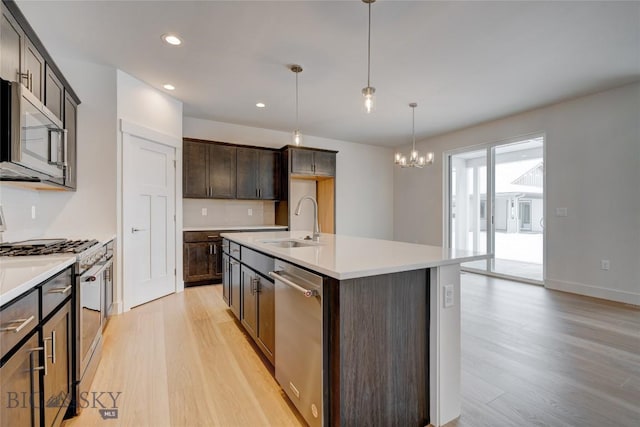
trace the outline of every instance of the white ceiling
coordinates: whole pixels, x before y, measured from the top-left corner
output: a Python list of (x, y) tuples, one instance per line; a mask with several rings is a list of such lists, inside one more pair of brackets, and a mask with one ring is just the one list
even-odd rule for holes
[[(363, 111), (361, 89), (366, 86), (367, 6), (359, 0), (337, 1), (97, 1), (18, 1), (18, 5), (46, 45), (59, 56), (82, 57), (115, 66), (158, 88), (168, 81), (177, 87), (172, 95), (183, 101), (186, 116), (291, 132), (295, 125), (295, 76), (286, 66), (297, 62), (305, 69), (300, 75), (300, 129), (303, 134), (380, 145), (394, 146), (408, 143), (411, 138), (411, 102), (416, 102), (416, 129), (417, 139), (490, 120), (640, 79), (640, 2), (541, 1), (452, 2), (378, 0), (372, 7), (372, 36), (371, 83), (376, 89), (376, 110), (368, 116)], [(159, 37), (168, 32), (178, 33), (185, 42), (178, 48), (165, 45)], [(264, 101), (268, 108), (255, 108), (257, 101)]]

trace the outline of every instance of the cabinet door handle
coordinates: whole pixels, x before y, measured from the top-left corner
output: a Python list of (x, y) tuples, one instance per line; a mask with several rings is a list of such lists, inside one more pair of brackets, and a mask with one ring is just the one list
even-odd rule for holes
[(29, 76), (29, 90), (32, 91), (33, 91), (33, 73), (29, 71), (28, 70)]
[(31, 354), (32, 357), (33, 353), (34, 352), (39, 351), (43, 351), (44, 355), (44, 362), (43, 366), (36, 366), (31, 369), (35, 371), (40, 370), (44, 371), (44, 375), (46, 376), (48, 372), (47, 365), (47, 358), (48, 358), (46, 350), (46, 345), (43, 345), (45, 346), (32, 348), (28, 350)]
[(68, 292), (68, 291), (72, 289), (72, 285), (69, 285), (63, 288), (54, 288), (48, 291), (48, 293), (59, 293), (63, 294)]
[(30, 406), (31, 416), (31, 420), (35, 420), (35, 407), (37, 406), (33, 400), (35, 393), (35, 377), (34, 372), (35, 370), (34, 355), (33, 351), (29, 351), (29, 366), (30, 392), (30, 396), (32, 403)]
[(212, 246), (213, 245), (209, 244), (209, 254), (212, 255), (213, 253)]
[(45, 356), (45, 366), (46, 364), (46, 358), (51, 359), (53, 365), (54, 364), (56, 363), (56, 334), (55, 330), (51, 332), (51, 337), (45, 338), (44, 337), (43, 341), (51, 341), (51, 352), (48, 356), (46, 353), (46, 343), (44, 344)]
[(217, 245), (215, 244), (211, 245), (213, 246), (213, 254), (216, 255), (217, 255)]
[(18, 319), (8, 322), (10, 324), (16, 323), (20, 323), (19, 325), (0, 328), (0, 332), (5, 332), (12, 331), (16, 333), (20, 332), (25, 326), (35, 319), (33, 315), (26, 319)]

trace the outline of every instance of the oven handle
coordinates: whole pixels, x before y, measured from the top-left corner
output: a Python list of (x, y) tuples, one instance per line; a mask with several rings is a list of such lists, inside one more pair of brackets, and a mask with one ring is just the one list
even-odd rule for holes
[(83, 275), (81, 281), (96, 281), (99, 275), (103, 272), (113, 264), (113, 262), (112, 258), (110, 258), (99, 266), (96, 271), (90, 274), (86, 273)]

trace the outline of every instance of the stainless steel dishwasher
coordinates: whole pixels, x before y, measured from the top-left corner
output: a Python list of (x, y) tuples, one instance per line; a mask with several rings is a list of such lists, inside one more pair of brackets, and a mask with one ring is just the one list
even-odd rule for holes
[(323, 391), (322, 372), (322, 311), (322, 277), (283, 261), (276, 259), (274, 271), (269, 274), (275, 279), (275, 371), (276, 379), (307, 422), (311, 427), (322, 426)]

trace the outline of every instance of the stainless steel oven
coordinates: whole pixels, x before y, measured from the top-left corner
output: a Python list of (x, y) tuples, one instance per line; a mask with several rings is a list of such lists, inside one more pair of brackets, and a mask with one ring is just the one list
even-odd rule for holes
[(38, 99), (18, 82), (10, 82), (0, 79), (0, 123), (2, 128), (0, 135), (0, 168), (10, 172), (15, 176), (35, 177), (63, 185), (67, 163), (67, 133), (61, 121)]
[(74, 371), (74, 397), (70, 411), (76, 415), (82, 411), (82, 394), (88, 392), (101, 357), (102, 345), (102, 330), (106, 321), (105, 302), (105, 289), (112, 276), (113, 254), (112, 250), (108, 251), (106, 246), (98, 245), (95, 249), (87, 252), (77, 261), (75, 314), (76, 318), (76, 362)]

